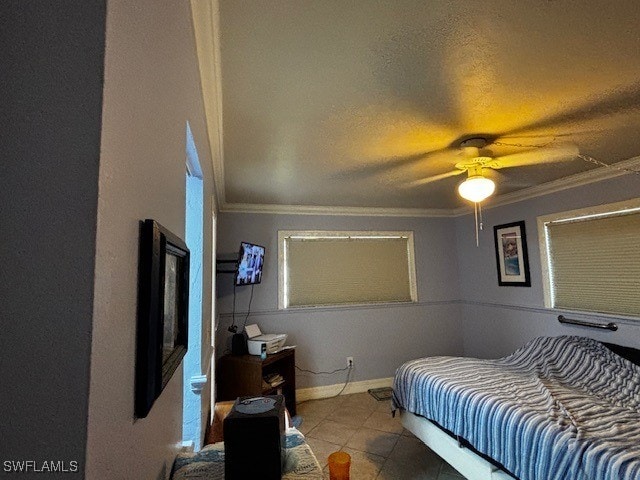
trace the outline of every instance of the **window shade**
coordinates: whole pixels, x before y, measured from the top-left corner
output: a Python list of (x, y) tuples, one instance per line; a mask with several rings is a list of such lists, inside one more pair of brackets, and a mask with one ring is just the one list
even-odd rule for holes
[(412, 243), (408, 237), (382, 238), (360, 236), (356, 238), (322, 237), (318, 238), (284, 237), (284, 274), (286, 279), (284, 283), (285, 295), (284, 307), (318, 306), (394, 302), (409, 302), (414, 300), (415, 294), (413, 263)]
[(640, 213), (620, 215), (546, 224), (553, 307), (599, 312), (640, 316)]

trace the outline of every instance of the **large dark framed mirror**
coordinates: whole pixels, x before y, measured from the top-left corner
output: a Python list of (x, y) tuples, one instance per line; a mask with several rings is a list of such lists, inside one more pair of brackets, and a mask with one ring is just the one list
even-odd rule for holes
[(135, 416), (139, 418), (146, 417), (156, 399), (160, 394), (178, 367), (188, 347), (189, 251), (182, 240), (154, 220), (148, 219), (140, 223), (140, 239), (136, 368), (135, 407)]

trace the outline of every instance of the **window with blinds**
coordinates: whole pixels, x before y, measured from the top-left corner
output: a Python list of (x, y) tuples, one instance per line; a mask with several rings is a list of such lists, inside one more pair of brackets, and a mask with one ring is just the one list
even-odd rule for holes
[(635, 316), (640, 316), (640, 202), (626, 202), (598, 208), (587, 212), (569, 212), (539, 219), (539, 230), (543, 235), (541, 249), (545, 274), (545, 302), (549, 307), (575, 310)]
[(417, 301), (413, 237), (413, 232), (354, 232), (280, 231), (279, 236), (279, 308), (333, 306)]

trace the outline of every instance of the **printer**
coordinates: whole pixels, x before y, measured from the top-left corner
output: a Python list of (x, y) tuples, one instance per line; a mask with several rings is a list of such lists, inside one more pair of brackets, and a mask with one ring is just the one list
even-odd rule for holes
[(273, 354), (279, 352), (284, 346), (287, 338), (287, 334), (262, 334), (257, 324), (254, 324), (245, 326), (245, 330), (247, 337), (248, 354), (260, 356), (262, 353), (263, 345), (265, 345), (266, 353), (269, 354)]

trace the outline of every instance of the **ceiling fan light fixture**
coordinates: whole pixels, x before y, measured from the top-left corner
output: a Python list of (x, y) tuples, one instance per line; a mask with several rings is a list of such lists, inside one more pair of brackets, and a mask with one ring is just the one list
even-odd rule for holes
[(477, 203), (481, 202), (493, 194), (495, 190), (495, 184), (492, 180), (480, 175), (475, 175), (468, 178), (458, 186), (458, 192), (461, 197), (472, 202)]

